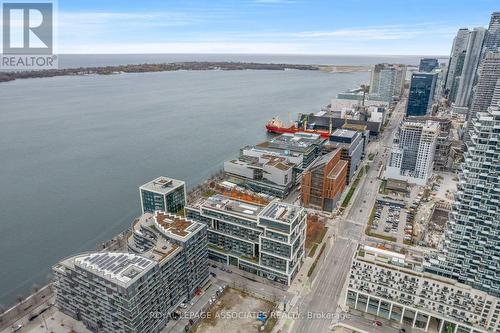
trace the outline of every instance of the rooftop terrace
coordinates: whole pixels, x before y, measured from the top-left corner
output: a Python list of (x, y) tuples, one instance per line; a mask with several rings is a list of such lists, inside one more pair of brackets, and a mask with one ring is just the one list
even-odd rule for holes
[(260, 212), (262, 211), (263, 207), (259, 205), (245, 202), (243, 201), (235, 200), (225, 196), (218, 194), (205, 199), (201, 205), (203, 207), (231, 213), (247, 218), (251, 218), (256, 219)]
[(164, 194), (166, 194), (179, 187), (185, 185), (185, 181), (176, 180), (174, 179), (161, 176), (141, 186), (140, 189), (148, 190), (149, 191)]
[(337, 179), (340, 175), (343, 170), (343, 169), (348, 167), (348, 162), (344, 160), (339, 160), (338, 162), (331, 171), (328, 175), (327, 177), (331, 179)]
[(268, 218), (282, 222), (290, 223), (295, 220), (303, 209), (301, 207), (277, 201), (273, 201), (267, 206), (264, 209), (260, 215), (262, 217)]
[(283, 157), (276, 156), (263, 154), (260, 159), (260, 162), (258, 157), (242, 155), (238, 159), (234, 159), (226, 162), (226, 163), (230, 163), (236, 165), (252, 168), (256, 168), (261, 169), (264, 165), (276, 168), (282, 171), (286, 171), (294, 167), (295, 165), (294, 163), (288, 162), (287, 158)]
[(319, 134), (303, 133), (294, 133), (296, 134), (285, 133), (270, 140), (270, 141), (262, 143), (256, 146), (263, 148), (273, 148), (282, 149), (293, 150), (301, 152), (313, 148), (313, 146), (320, 144), (323, 140)]
[[(343, 99), (335, 98), (331, 100), (330, 106), (330, 110), (335, 111), (336, 111), (344, 109), (353, 109), (358, 106), (361, 106), (361, 101), (348, 99)], [(382, 101), (370, 100), (367, 98), (364, 103), (365, 106), (383, 106), (387, 105), (387, 103)]]
[(173, 214), (157, 211), (154, 216), (155, 224), (159, 231), (169, 237), (185, 239), (189, 236), (203, 226), (200, 225), (200, 224), (178, 216)]
[(283, 171), (289, 170), (295, 166), (295, 164), (288, 161), (286, 158), (269, 155), (262, 155), (262, 159), (267, 159), (269, 161), (264, 164), (271, 166), (272, 166)]
[(381, 262), (413, 270), (420, 273), (423, 269), (423, 263), (424, 253), (416, 249), (412, 249), (394, 245), (389, 246), (385, 244), (375, 241), (371, 241), (366, 244), (360, 244), (356, 256), (357, 258), (361, 258), (368, 261), (377, 262)]
[(353, 130), (345, 129), (336, 129), (332, 134), (333, 137), (338, 137), (351, 139), (354, 138), (357, 134), (357, 132)]
[(266, 146), (267, 142), (256, 146), (246, 146), (241, 149), (243, 151), (247, 151), (251, 153), (260, 153), (266, 155), (278, 156), (293, 157), (298, 157), (302, 156), (300, 153), (289, 151), (285, 153), (280, 151), (272, 151), (264, 149), (262, 147)]
[(363, 124), (357, 124), (345, 123), (342, 127), (343, 129), (347, 129), (357, 131), (365, 131), (367, 130), (367, 126)]
[(114, 283), (125, 286), (129, 285), (141, 276), (145, 272), (152, 268), (155, 264), (155, 262), (139, 255), (129, 253), (97, 252), (74, 257), (68, 259), (73, 261), (74, 265), (80, 267), (85, 270), (92, 272)]
[[(160, 229), (156, 225), (156, 221), (152, 213), (145, 213), (139, 218), (135, 219), (132, 224), (133, 232), (148, 238), (154, 242), (154, 246), (147, 250), (143, 249), (137, 248), (135, 243), (133, 237), (129, 237), (129, 247), (139, 252), (143, 251), (141, 255), (148, 258), (160, 262), (169, 256), (177, 250), (179, 246), (171, 242), (167, 238), (162, 236)], [(147, 230), (155, 236), (152, 236), (143, 230)]]

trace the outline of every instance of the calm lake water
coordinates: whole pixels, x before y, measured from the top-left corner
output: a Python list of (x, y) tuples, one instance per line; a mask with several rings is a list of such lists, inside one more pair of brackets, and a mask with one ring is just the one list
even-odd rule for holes
[[(350, 55), (280, 55), (258, 54), (121, 54), (79, 55), (75, 54), (67, 55), (64, 54), (59, 56), (59, 67), (66, 68), (117, 65), (126, 64), (160, 63), (194, 61), (225, 61), (246, 62), (269, 63), (308, 64), (339, 65), (356, 65), (365, 66), (383, 62), (394, 63), (399, 63), (409, 65), (418, 65), (423, 55), (408, 56), (374, 55), (370, 56)], [(447, 56), (437, 56), (440, 62), (447, 62)]]
[(140, 212), (138, 185), (161, 175), (187, 180), (188, 186), (193, 186), (221, 168), (224, 160), (234, 157), (242, 146), (266, 139), (265, 122), (278, 114), (284, 121), (300, 112), (316, 112), (339, 92), (369, 81), (369, 73), (336, 74), (308, 71), (182, 71), (174, 72), (30, 79), (0, 84), (0, 208), (0, 304), (9, 305), (19, 295), (27, 295), (33, 285), (45, 283), (52, 264), (64, 257), (95, 248), (97, 244), (124, 230)]

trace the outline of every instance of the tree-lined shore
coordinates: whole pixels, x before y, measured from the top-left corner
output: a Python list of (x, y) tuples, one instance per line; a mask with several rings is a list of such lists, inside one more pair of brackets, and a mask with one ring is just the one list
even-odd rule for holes
[(92, 67), (85, 67), (61, 69), (56, 69), (29, 71), (7, 72), (0, 72), (0, 82), (4, 82), (27, 78), (39, 78), (72, 75), (85, 75), (94, 74), (105, 75), (125, 73), (159, 72), (166, 71), (189, 70), (287, 70), (291, 69), (298, 70), (318, 70), (322, 67), (316, 65), (285, 64), (261, 63), (225, 62), (179, 62), (177, 63), (149, 64), (123, 65)]
[(28, 71), (8, 72), (0, 72), (0, 82), (6, 82), (18, 79), (33, 78), (39, 78), (72, 75), (89, 75), (93, 74), (104, 75), (127, 73), (159, 72), (166, 71), (191, 70), (321, 70), (325, 72), (342, 73), (370, 71), (368, 66), (342, 66), (320, 65), (288, 64), (265, 63), (227, 62), (178, 62), (176, 63), (146, 64), (121, 65), (111, 66), (85, 67)]

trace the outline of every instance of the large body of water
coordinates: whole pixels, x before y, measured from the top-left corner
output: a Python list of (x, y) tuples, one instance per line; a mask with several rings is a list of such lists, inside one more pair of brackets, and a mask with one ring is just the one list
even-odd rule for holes
[[(418, 65), (420, 59), (424, 56), (393, 56), (389, 55), (379, 56), (335, 55), (278, 55), (256, 54), (140, 54), (118, 55), (59, 55), (59, 67), (66, 68), (104, 66), (127, 64), (160, 63), (195, 61), (223, 61), (246, 62), (269, 63), (305, 64), (316, 65), (352, 65), (367, 66), (382, 62), (393, 63), (399, 63), (409, 65)], [(444, 62), (448, 59), (443, 56), (437, 56), (440, 62)]]
[[(240, 147), (267, 139), (263, 124), (276, 114), (285, 120), (301, 112), (317, 111), (339, 92), (369, 82), (369, 73), (334, 74), (310, 71), (180, 71), (173, 72), (130, 74), (106, 76), (74, 76), (19, 80), (0, 84), (0, 303), (10, 305), (18, 295), (27, 295), (34, 284), (41, 284), (46, 281), (52, 265), (62, 258), (83, 251), (95, 249), (96, 245), (124, 230), (140, 212), (138, 185), (161, 175), (187, 180), (188, 186), (193, 186), (221, 168), (224, 160), (234, 157)], [(118, 61), (110, 56), (60, 58), (66, 67), (159, 61), (156, 55), (141, 60), (135, 56), (122, 56)], [(371, 58), (356, 62), (329, 62), (341, 64), (368, 64), (379, 62), (382, 58)], [(276, 62), (303, 63), (319, 63), (308, 59), (292, 59), (276, 58)], [(265, 57), (256, 59), (231, 59), (237, 61), (271, 61)]]

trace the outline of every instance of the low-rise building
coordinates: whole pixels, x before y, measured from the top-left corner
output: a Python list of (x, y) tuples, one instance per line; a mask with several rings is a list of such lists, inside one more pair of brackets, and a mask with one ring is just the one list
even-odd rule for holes
[(320, 155), (321, 148), (325, 140), (318, 134), (298, 132), (293, 134), (289, 133), (285, 133), (270, 140), (257, 145), (257, 148), (285, 154), (291, 152), (302, 155), (302, 165), (297, 166), (302, 170), (303, 170), (314, 161), (315, 158)]
[(330, 140), (324, 147), (324, 151), (325, 153), (340, 149), (341, 151), (341, 159), (348, 162), (346, 183), (349, 184), (352, 180), (362, 160), (364, 153), (364, 148), (366, 144), (361, 132), (344, 129), (336, 129), (330, 136)]
[(298, 166), (303, 166), (303, 154), (292, 151), (287, 151), (279, 150), (275, 151), (263, 148), (256, 146), (246, 146), (240, 149), (240, 155), (251, 156), (260, 158), (264, 155), (269, 155), (279, 157), (284, 157), (290, 162)]
[(386, 109), (385, 107), (377, 106), (369, 106), (368, 109), (368, 114), (367, 121), (384, 124), (385, 121)]
[(342, 125), (341, 129), (345, 129), (355, 131), (360, 133), (363, 139), (363, 157), (365, 157), (366, 152), (368, 145), (370, 141), (370, 132), (367, 127), (366, 125), (359, 125), (348, 123), (347, 122), (343, 125)]
[(134, 221), (132, 227), (133, 233), (129, 240), (130, 253), (104, 252), (84, 253), (63, 260), (52, 268), (55, 276), (56, 305), (61, 311), (82, 322), (93, 332), (160, 332), (169, 319), (171, 314), (181, 302), (189, 301), (208, 278), (207, 229), (205, 225), (163, 212), (155, 212), (155, 214), (146, 213)]
[(476, 333), (496, 332), (500, 329), (498, 317), (500, 312), (500, 299), (452, 279), (425, 272), (424, 267), (423, 253), (413, 249), (399, 250), (386, 250), (378, 245), (360, 245), (354, 257), (346, 287), (345, 305), (354, 313), (361, 313), (366, 316), (374, 316), (390, 320), (393, 325), (397, 327), (415, 328), (427, 332)]
[(305, 170), (302, 176), (301, 193), (301, 199), (304, 206), (332, 212), (334, 210), (338, 201), (339, 200), (346, 185), (346, 180), (348, 172), (348, 162), (341, 159), (341, 149), (339, 148), (318, 158)]
[(208, 238), (206, 225), (172, 214), (158, 211), (153, 214), (146, 213), (132, 222), (132, 236), (129, 240), (128, 244), (131, 251), (151, 259), (157, 261), (161, 268), (169, 266), (168, 284), (173, 283), (169, 288), (171, 292), (171, 306), (185, 299), (190, 300), (197, 290), (208, 277)]
[(288, 194), (294, 183), (294, 170), (295, 164), (289, 162), (287, 158), (268, 154), (262, 154), (259, 156), (254, 156), (242, 155), (237, 159), (224, 162), (224, 171), (229, 178), (231, 182), (250, 189), (257, 192), (272, 195), (278, 197), (283, 198)]
[(335, 130), (341, 128), (346, 124), (365, 126), (369, 132), (369, 136), (374, 137), (378, 137), (383, 125), (388, 104), (380, 101), (365, 101), (363, 106), (357, 101), (346, 99), (333, 99), (330, 105), (316, 113), (303, 114), (299, 114), (298, 119), (298, 123), (299, 127), (305, 127), (309, 129), (328, 131), (331, 133)]
[(208, 198), (201, 198), (194, 204), (186, 207), (186, 215), (190, 218), (208, 225), (209, 257), (213, 261), (232, 266), (245, 271), (284, 285), (290, 285), (304, 260), (305, 252), (305, 240), (306, 214), (303, 208), (275, 200), (265, 206), (243, 201), (236, 200), (220, 195), (215, 195)]
[(302, 153), (286, 150), (276, 150), (268, 149), (256, 146), (246, 146), (240, 149), (240, 156), (244, 155), (245, 156), (256, 157), (260, 159), (264, 155), (279, 157), (283, 157), (290, 163), (294, 164), (292, 177), (296, 185), (300, 184), (301, 176), (303, 169), (303, 155)]
[(157, 262), (139, 255), (127, 253), (96, 252), (81, 254), (65, 259), (52, 268), (55, 276), (56, 304), (60, 311), (82, 322), (93, 332), (159, 332), (166, 322), (166, 318), (153, 318), (149, 313), (166, 313), (165, 295), (159, 287), (162, 279), (160, 270)]
[(185, 183), (186, 182), (165, 177), (159, 177), (139, 187), (140, 194), (142, 213), (149, 212), (151, 213), (155, 211), (166, 211), (174, 214), (182, 211), (185, 205), (186, 199), (186, 188)]

